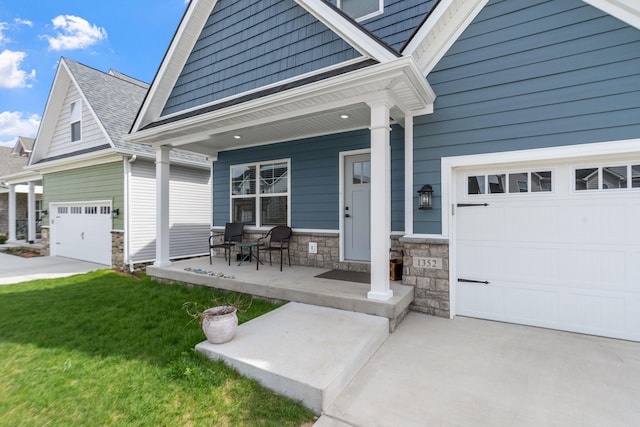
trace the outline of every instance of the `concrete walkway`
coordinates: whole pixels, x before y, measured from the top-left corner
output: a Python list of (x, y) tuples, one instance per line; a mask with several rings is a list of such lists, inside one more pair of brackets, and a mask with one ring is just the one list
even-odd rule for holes
[(59, 257), (43, 257), (25, 258), (0, 252), (0, 285), (10, 284), (39, 279), (64, 277), (72, 275), (84, 273), (101, 269), (110, 268), (109, 266), (81, 261)]
[(638, 426), (640, 418), (640, 343), (616, 340), (461, 317), (450, 320), (410, 313), (316, 423), (315, 427), (375, 426), (511, 426)]

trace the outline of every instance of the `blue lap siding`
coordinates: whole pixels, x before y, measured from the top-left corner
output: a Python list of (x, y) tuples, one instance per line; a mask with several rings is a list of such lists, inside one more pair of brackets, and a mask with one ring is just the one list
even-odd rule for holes
[(414, 182), (416, 187), (423, 183), (434, 184), (434, 211), (415, 211), (414, 228), (415, 233), (441, 234), (440, 185), (441, 157), (640, 138), (640, 31), (578, 0), (548, 1), (490, 1), (427, 78), (437, 95), (434, 114), (416, 117), (414, 133)]
[[(213, 165), (214, 188), (213, 203), (214, 225), (221, 226), (230, 220), (230, 165), (285, 159), (290, 159), (291, 187), (291, 227), (301, 229), (337, 230), (339, 226), (339, 184), (340, 152), (370, 148), (370, 132), (366, 130), (357, 131), (276, 144), (218, 153), (218, 159)], [(398, 126), (393, 126), (391, 134), (392, 158), (392, 230), (404, 231), (403, 187), (404, 183), (404, 131)]]

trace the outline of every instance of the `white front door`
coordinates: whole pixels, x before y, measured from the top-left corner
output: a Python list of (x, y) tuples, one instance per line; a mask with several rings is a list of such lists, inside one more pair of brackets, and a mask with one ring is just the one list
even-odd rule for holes
[(87, 261), (111, 266), (111, 232), (112, 224), (110, 203), (98, 202), (86, 202), (88, 203), (56, 204), (51, 215), (51, 253), (54, 255)]
[(371, 163), (369, 154), (345, 156), (344, 173), (345, 180), (344, 221), (344, 247), (346, 260), (370, 261), (370, 191)]
[(456, 313), (460, 315), (640, 341), (640, 160), (606, 158), (583, 163), (562, 162), (459, 171), (456, 176), (457, 202), (454, 218), (456, 222)]

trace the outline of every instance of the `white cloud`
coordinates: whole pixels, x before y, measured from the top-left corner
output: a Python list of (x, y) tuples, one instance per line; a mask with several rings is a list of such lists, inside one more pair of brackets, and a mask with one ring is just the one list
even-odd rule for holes
[(3, 34), (4, 30), (7, 30), (9, 27), (8, 23), (4, 22), (0, 22), (0, 44), (3, 44), (9, 41), (11, 41)]
[(24, 25), (29, 27), (33, 27), (33, 22), (31, 21), (18, 18), (15, 18), (14, 21), (16, 25)]
[(38, 114), (33, 114), (29, 115), (22, 112), (0, 112), (0, 145), (5, 146), (13, 146), (18, 136), (33, 137), (36, 135), (41, 119)]
[(86, 48), (108, 37), (105, 29), (91, 24), (83, 18), (71, 15), (60, 15), (51, 20), (55, 29), (59, 30), (55, 37), (49, 36), (45, 36), (49, 43), (49, 48), (56, 51), (65, 50), (72, 50)]
[(31, 87), (27, 82), (36, 78), (36, 71), (27, 72), (21, 69), (20, 66), (26, 55), (26, 52), (14, 51), (6, 49), (0, 53), (0, 88), (12, 88)]

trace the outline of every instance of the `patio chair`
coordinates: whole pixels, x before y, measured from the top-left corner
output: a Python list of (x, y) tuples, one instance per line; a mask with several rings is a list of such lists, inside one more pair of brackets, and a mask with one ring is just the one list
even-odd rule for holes
[(282, 271), (283, 259), (283, 250), (287, 250), (289, 266), (291, 266), (290, 252), (289, 247), (290, 240), (292, 233), (292, 228), (285, 226), (275, 226), (267, 234), (257, 240), (258, 243), (264, 243), (264, 246), (258, 246), (258, 252), (263, 251), (269, 251), (269, 261), (272, 266), (272, 257), (271, 255), (272, 251), (280, 251), (280, 271)]
[(237, 243), (242, 242), (243, 231), (244, 223), (238, 222), (226, 223), (224, 232), (223, 243), (217, 244), (213, 243), (214, 235), (209, 236), (209, 247), (210, 263), (212, 265), (213, 249), (218, 248), (224, 248), (225, 252), (225, 260), (228, 259), (229, 267), (231, 260), (231, 248)]

